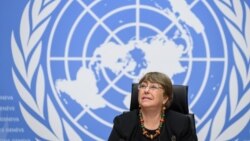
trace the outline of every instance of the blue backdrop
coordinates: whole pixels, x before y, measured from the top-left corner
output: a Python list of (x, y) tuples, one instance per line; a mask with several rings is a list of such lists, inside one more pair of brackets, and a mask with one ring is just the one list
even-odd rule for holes
[(150, 71), (160, 71), (169, 75), (174, 84), (189, 85), (189, 106), (190, 112), (195, 114), (197, 135), (200, 140), (250, 140), (250, 15), (250, 2), (242, 0), (207, 1), (195, 0), (178, 1), (174, 0), (165, 1), (159, 0), (124, 0), (120, 1), (102, 0), (78, 0), (60, 1), (40, 0), (32, 1), (2, 0), (0, 6), (0, 103), (0, 140), (75, 140), (107, 140), (113, 125), (113, 118), (129, 109), (131, 84), (138, 81), (143, 74)]

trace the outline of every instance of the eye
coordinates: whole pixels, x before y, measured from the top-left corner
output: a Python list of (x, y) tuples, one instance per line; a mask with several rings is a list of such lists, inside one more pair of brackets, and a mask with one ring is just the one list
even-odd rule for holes
[(153, 85), (151, 86), (150, 87), (151, 90), (155, 90), (159, 88), (158, 86)]
[(147, 85), (142, 83), (143, 84), (140, 84), (138, 88), (141, 89), (146, 89)]

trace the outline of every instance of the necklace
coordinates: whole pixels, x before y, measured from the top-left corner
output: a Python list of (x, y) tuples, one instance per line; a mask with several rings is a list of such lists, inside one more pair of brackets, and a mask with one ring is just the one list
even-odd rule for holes
[(152, 140), (153, 139), (159, 135), (160, 135), (160, 130), (164, 122), (164, 116), (165, 118), (164, 110), (162, 110), (160, 122), (159, 126), (155, 131), (155, 133), (149, 133), (148, 129), (147, 131), (144, 125), (144, 122), (141, 110), (140, 110), (139, 114), (140, 122), (142, 130), (142, 134), (146, 137)]

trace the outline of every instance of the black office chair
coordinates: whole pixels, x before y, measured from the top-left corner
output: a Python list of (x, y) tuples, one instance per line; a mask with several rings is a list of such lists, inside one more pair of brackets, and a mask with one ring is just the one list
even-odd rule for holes
[[(169, 109), (182, 113), (188, 116), (191, 122), (191, 126), (193, 134), (196, 135), (195, 119), (194, 114), (190, 113), (189, 114), (188, 99), (188, 86), (182, 85), (173, 85), (173, 99), (172, 104)], [(131, 100), (130, 107), (130, 111), (134, 110), (139, 108), (138, 97), (138, 83), (133, 83), (132, 86)]]

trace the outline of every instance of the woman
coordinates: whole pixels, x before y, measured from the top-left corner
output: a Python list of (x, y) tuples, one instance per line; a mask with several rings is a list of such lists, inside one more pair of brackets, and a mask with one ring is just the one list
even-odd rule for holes
[(191, 130), (191, 124), (189, 118), (185, 115), (174, 111), (168, 110), (171, 104), (173, 97), (173, 90), (171, 80), (165, 74), (158, 72), (149, 72), (143, 76), (139, 82), (139, 96), (138, 94), (139, 109), (124, 113), (114, 118), (114, 125), (111, 133), (109, 137), (109, 141), (117, 141), (121, 140), (136, 141), (177, 141), (182, 140), (189, 141), (198, 140)]

